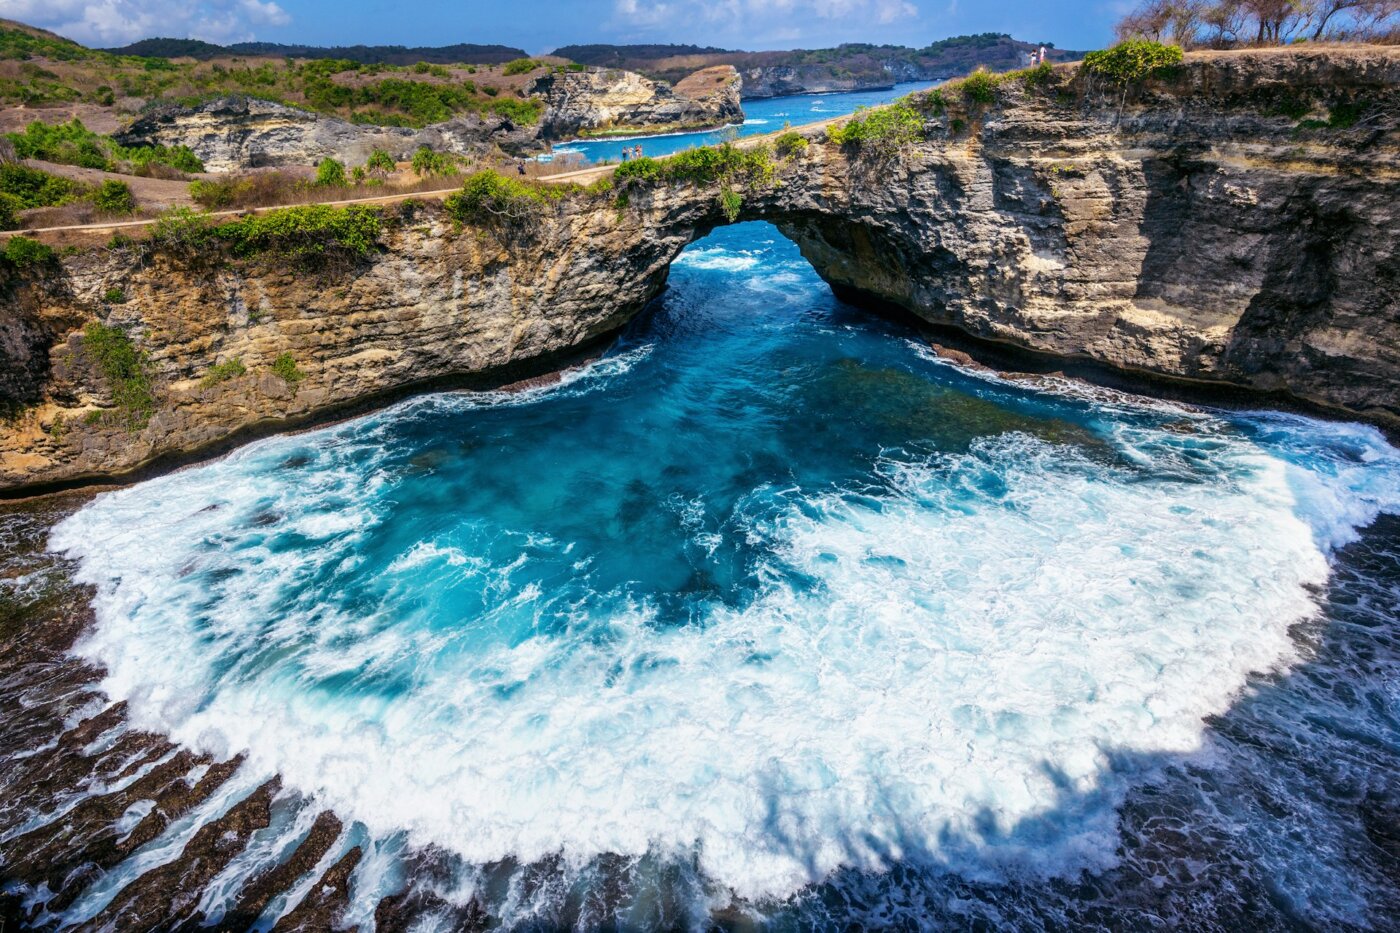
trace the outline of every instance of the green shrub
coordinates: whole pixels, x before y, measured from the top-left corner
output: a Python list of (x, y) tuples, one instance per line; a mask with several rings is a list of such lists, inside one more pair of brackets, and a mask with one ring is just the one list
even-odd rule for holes
[(10, 230), (21, 226), (19, 213), (24, 207), (20, 199), (11, 194), (0, 192), (0, 230)]
[(520, 232), (524, 225), (537, 216), (553, 194), (539, 186), (502, 175), (494, 170), (486, 169), (473, 174), (465, 180), (462, 190), (451, 195), (444, 202), (444, 207), (455, 223), (508, 228)]
[(772, 183), (775, 173), (771, 150), (761, 147), (742, 149), (730, 143), (685, 150), (670, 157), (662, 163), (662, 177), (668, 181), (705, 185), (718, 183), (756, 187)]
[(719, 198), (719, 204), (722, 212), (728, 221), (732, 223), (738, 219), (744, 200), (742, 193), (726, 188), (721, 191)]
[(244, 374), (246, 373), (246, 367), (239, 358), (235, 357), (211, 367), (199, 383), (201, 388), (208, 388)]
[(93, 192), (92, 201), (95, 208), (101, 212), (116, 214), (129, 214), (136, 211), (137, 205), (130, 187), (124, 182), (109, 179), (105, 181)]
[(1120, 85), (1125, 85), (1168, 73), (1183, 61), (1183, 53), (1181, 47), (1140, 39), (1132, 39), (1120, 43), (1106, 50), (1090, 52), (1085, 55), (1082, 66), (1086, 72), (1103, 76)]
[(1054, 66), (1048, 61), (1044, 61), (1032, 67), (1011, 73), (1008, 77), (1014, 76), (1018, 78), (1027, 89), (1036, 89), (1048, 86), (1054, 77)]
[(972, 103), (984, 106), (994, 104), (997, 98), (997, 87), (999, 83), (997, 76), (983, 68), (979, 68), (960, 81), (957, 85), (966, 99)]
[(396, 167), (395, 161), (387, 151), (380, 149), (373, 149), (364, 167), (366, 172), (371, 173), (389, 174), (395, 171)]
[(617, 166), (613, 173), (613, 179), (617, 182), (624, 182), (631, 179), (649, 180), (659, 178), (662, 173), (662, 163), (651, 157), (643, 157), (630, 160)]
[(412, 158), (411, 167), (416, 174), (421, 177), (451, 174), (457, 168), (457, 158), (449, 153), (438, 153), (426, 145), (419, 147)]
[(539, 122), (543, 111), (543, 102), (537, 99), (522, 100), (517, 98), (500, 98), (491, 102), (487, 107), (490, 111), (519, 125), (533, 125)]
[[(154, 409), (154, 397), (144, 354), (137, 349), (126, 332), (117, 327), (91, 322), (84, 329), (82, 345), (84, 353), (94, 362), (107, 382), (115, 404), (117, 421), (130, 431), (144, 427)], [(97, 421), (111, 420), (110, 413), (97, 413)]]
[(167, 147), (159, 146), (124, 147), (108, 137), (90, 131), (76, 118), (67, 123), (52, 125), (36, 121), (29, 124), (23, 132), (6, 134), (15, 147), (17, 156), (110, 171), (133, 171), (155, 164), (164, 165), (182, 172), (203, 172), (203, 163), (192, 150), (184, 146)]
[(104, 293), (103, 299), (106, 303), (113, 304), (121, 304), (126, 302), (126, 296), (124, 290), (120, 287), (115, 286), (107, 289)]
[(797, 132), (788, 131), (782, 134), (775, 139), (775, 149), (777, 154), (785, 158), (792, 158), (804, 152), (808, 147), (809, 143), (807, 139)]
[(918, 111), (907, 102), (901, 101), (884, 107), (859, 110), (845, 125), (828, 130), (828, 135), (833, 143), (854, 148), (862, 152), (889, 155), (906, 145), (923, 137), (923, 120)]
[(176, 207), (163, 212), (149, 229), (147, 242), (169, 252), (189, 258), (205, 251), (212, 240), (214, 227), (209, 215), (184, 207)]
[(318, 164), (314, 184), (319, 187), (344, 187), (348, 185), (344, 164), (332, 158), (324, 158)]
[(22, 209), (62, 205), (77, 200), (86, 195), (89, 189), (82, 184), (27, 166), (11, 163), (0, 164), (0, 193), (12, 196)]
[(522, 58), (513, 60), (505, 64), (503, 71), (503, 75), (508, 76), (512, 76), (529, 73), (537, 68), (542, 67), (542, 63), (536, 60), (528, 58)]
[(233, 202), (236, 192), (235, 184), (229, 179), (206, 180), (198, 179), (189, 183), (188, 190), (191, 198), (207, 210), (217, 210), (229, 207)]
[(272, 372), (288, 383), (294, 386), (305, 378), (305, 373), (299, 369), (291, 353), (282, 353), (274, 361), (271, 368)]
[(54, 250), (49, 246), (31, 238), (16, 235), (9, 238), (5, 243), (3, 252), (0, 252), (0, 258), (13, 267), (21, 269), (44, 265), (54, 262), (57, 256)]
[(213, 228), (213, 233), (231, 244), (236, 255), (247, 256), (265, 252), (305, 261), (363, 258), (369, 255), (375, 247), (382, 228), (380, 210), (356, 204), (339, 208), (321, 203), (279, 209), (252, 215)]

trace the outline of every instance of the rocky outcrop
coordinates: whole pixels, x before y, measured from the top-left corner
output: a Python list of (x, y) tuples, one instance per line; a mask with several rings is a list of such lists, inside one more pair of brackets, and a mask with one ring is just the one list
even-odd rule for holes
[(816, 69), (790, 65), (761, 65), (743, 68), (742, 73), (742, 98), (747, 99), (763, 99), (803, 94), (830, 93), (890, 89), (900, 80), (919, 81), (922, 75), (898, 76), (883, 71), (837, 74), (827, 68)]
[(362, 164), (375, 148), (383, 149), (400, 159), (407, 159), (421, 145), (469, 156), (495, 144), (510, 152), (526, 152), (536, 147), (537, 127), (522, 127), (498, 116), (465, 115), (420, 130), (359, 124), (256, 98), (236, 96), (221, 98), (190, 107), (169, 104), (143, 116), (116, 137), (125, 145), (187, 145), (200, 157), (209, 171), (228, 172), (250, 168), (314, 164), (325, 157), (335, 158), (347, 164)]
[[(1196, 54), (1177, 75), (1124, 91), (1065, 68), (1043, 88), (1004, 84), (993, 107), (959, 103), (926, 117), (923, 139), (883, 153), (838, 148), (816, 133), (804, 153), (778, 164), (778, 184), (746, 192), (739, 220), (772, 220), (843, 295), (904, 307), (919, 318), (995, 344), (1154, 379), (1259, 391), (1400, 428), (1400, 48)], [(61, 274), (4, 284), (16, 322), (3, 333), (12, 418), (0, 431), (0, 485), (11, 488), (107, 475), (448, 380), (507, 381), (548, 366), (622, 325), (662, 288), (671, 262), (684, 246), (726, 221), (713, 186), (633, 184), (622, 208), (615, 192), (576, 192), (518, 228), (456, 230), (436, 206), (417, 206), (385, 233), (380, 254), (352, 268), (309, 272), (274, 258), (197, 265), (156, 254), (139, 263), (129, 251), (93, 251), (64, 258)], [(111, 389), (86, 358), (80, 329), (93, 318), (124, 327), (147, 354), (157, 400), (150, 422), (134, 431), (91, 414), (113, 407)], [(286, 352), (307, 376), (295, 385), (273, 374), (272, 362)], [(237, 357), (247, 373), (210, 384), (210, 368)], [(130, 300), (110, 306), (101, 297), (115, 286)]]
[(531, 93), (542, 95), (547, 107), (542, 123), (545, 136), (560, 139), (598, 131), (649, 132), (718, 127), (743, 120), (739, 74), (731, 67), (726, 65), (698, 70), (672, 87), (628, 71), (603, 69), (580, 72), (565, 72), (546, 75), (535, 82)]

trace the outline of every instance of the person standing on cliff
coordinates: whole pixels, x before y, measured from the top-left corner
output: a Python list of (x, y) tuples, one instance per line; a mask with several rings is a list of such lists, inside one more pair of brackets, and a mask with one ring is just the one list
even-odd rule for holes
[(1038, 59), (1037, 64), (1042, 64), (1046, 62), (1048, 57), (1047, 49), (1043, 44), (1038, 51)]

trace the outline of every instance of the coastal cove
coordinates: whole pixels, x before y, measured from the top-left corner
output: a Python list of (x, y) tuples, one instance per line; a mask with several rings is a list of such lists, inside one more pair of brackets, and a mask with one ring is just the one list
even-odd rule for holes
[(555, 144), (550, 154), (536, 158), (546, 162), (566, 153), (579, 153), (587, 164), (622, 161), (623, 150), (641, 145), (644, 156), (659, 157), (699, 146), (714, 145), (727, 139), (774, 133), (782, 130), (786, 124), (797, 126), (833, 120), (853, 113), (862, 108), (881, 105), (913, 92), (931, 88), (929, 82), (908, 82), (887, 89), (795, 95), (751, 100), (744, 103), (745, 121), (741, 124), (700, 132), (659, 135), (633, 134), (624, 138), (584, 139)]
[[(417, 181), (387, 152), (345, 184), (302, 184), (324, 198), (11, 231), (0, 246), (0, 928), (89, 933), (580, 931), (1393, 929), (1400, 907), (1400, 44), (1186, 51), (1146, 41), (1071, 63), (877, 91), (749, 99), (742, 127), (556, 145), (586, 169), (545, 177), (529, 146), (480, 158), (420, 149)], [(692, 86), (582, 62), (506, 61), (490, 79), (541, 82), (558, 128), (636, 126), (617, 114), (642, 106), (664, 127), (737, 106), (739, 65), (676, 59)], [(256, 148), (215, 125), (236, 104), (295, 149), (328, 129), (308, 111), (286, 130), (284, 104), (227, 99), (150, 113), (215, 141), (233, 167)], [(452, 119), (529, 135), (506, 108)], [(286, 60), (279, 75), (374, 75)], [(376, 127), (405, 144), (436, 128)]]
[[(972, 922), (1010, 915), (1050, 925), (1093, 915), (1114, 926), (1189, 909), (1159, 886), (1161, 866), (1189, 852), (1199, 879), (1189, 895), (1238, 922), (1367, 924), (1400, 902), (1384, 873), (1377, 807), (1397, 766), (1395, 725), (1368, 704), (1399, 647), (1371, 624), (1400, 608), (1396, 554), (1400, 456), (1373, 428), (1184, 407), (1049, 379), (1019, 382), (940, 361), (907, 329), (842, 304), (772, 226), (745, 224), (712, 234), (677, 259), (670, 288), (603, 357), (552, 385), (520, 392), (434, 394), (329, 429), (257, 442), (219, 461), (98, 497), (58, 524), (48, 541), (60, 560), (13, 547), (5, 598), (49, 612), (69, 573), (94, 594), (95, 615), (73, 645), (91, 686), (46, 699), (42, 682), (26, 689), (35, 710), (77, 703), (91, 715), (115, 700), (122, 719), (99, 717), (62, 769), (168, 761), (156, 734), (199, 756), (149, 774), (194, 775), (201, 793), (151, 845), (114, 860), (97, 884), (67, 891), (36, 916), (42, 926), (173, 915), (271, 925), (297, 905), (301, 887), (247, 900), (275, 852), (334, 882), (326, 917), (385, 930), (413, 919), (422, 928), (653, 925)], [(25, 851), (35, 884), (86, 837), (54, 834), (40, 782), (0, 835), (0, 854)], [(1283, 804), (1328, 848), (1299, 849), (1266, 813)], [(140, 786), (107, 777), (104, 805), (140, 817)], [(1323, 781), (1340, 775), (1375, 792), (1361, 801)], [(200, 834), (234, 840), (222, 855), (201, 855)], [(10, 507), (4, 527), (23, 535), (31, 507)], [(1308, 731), (1297, 734), (1296, 705), (1312, 710)]]

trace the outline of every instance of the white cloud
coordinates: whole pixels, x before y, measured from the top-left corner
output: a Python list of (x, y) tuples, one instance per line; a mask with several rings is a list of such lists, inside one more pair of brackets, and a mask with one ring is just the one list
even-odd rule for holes
[(673, 37), (683, 24), (699, 28), (708, 35), (745, 43), (775, 39), (780, 34), (789, 37), (807, 32), (794, 24), (810, 23), (815, 33), (836, 25), (848, 31), (887, 28), (918, 18), (919, 10), (910, 0), (614, 0), (615, 22), (618, 28), (633, 34), (664, 33)]
[(106, 47), (123, 45), (139, 39), (155, 37), (194, 38), (223, 43), (255, 38), (255, 26), (286, 26), (292, 19), (274, 0), (0, 0), (0, 16), (48, 29), (91, 46)]

